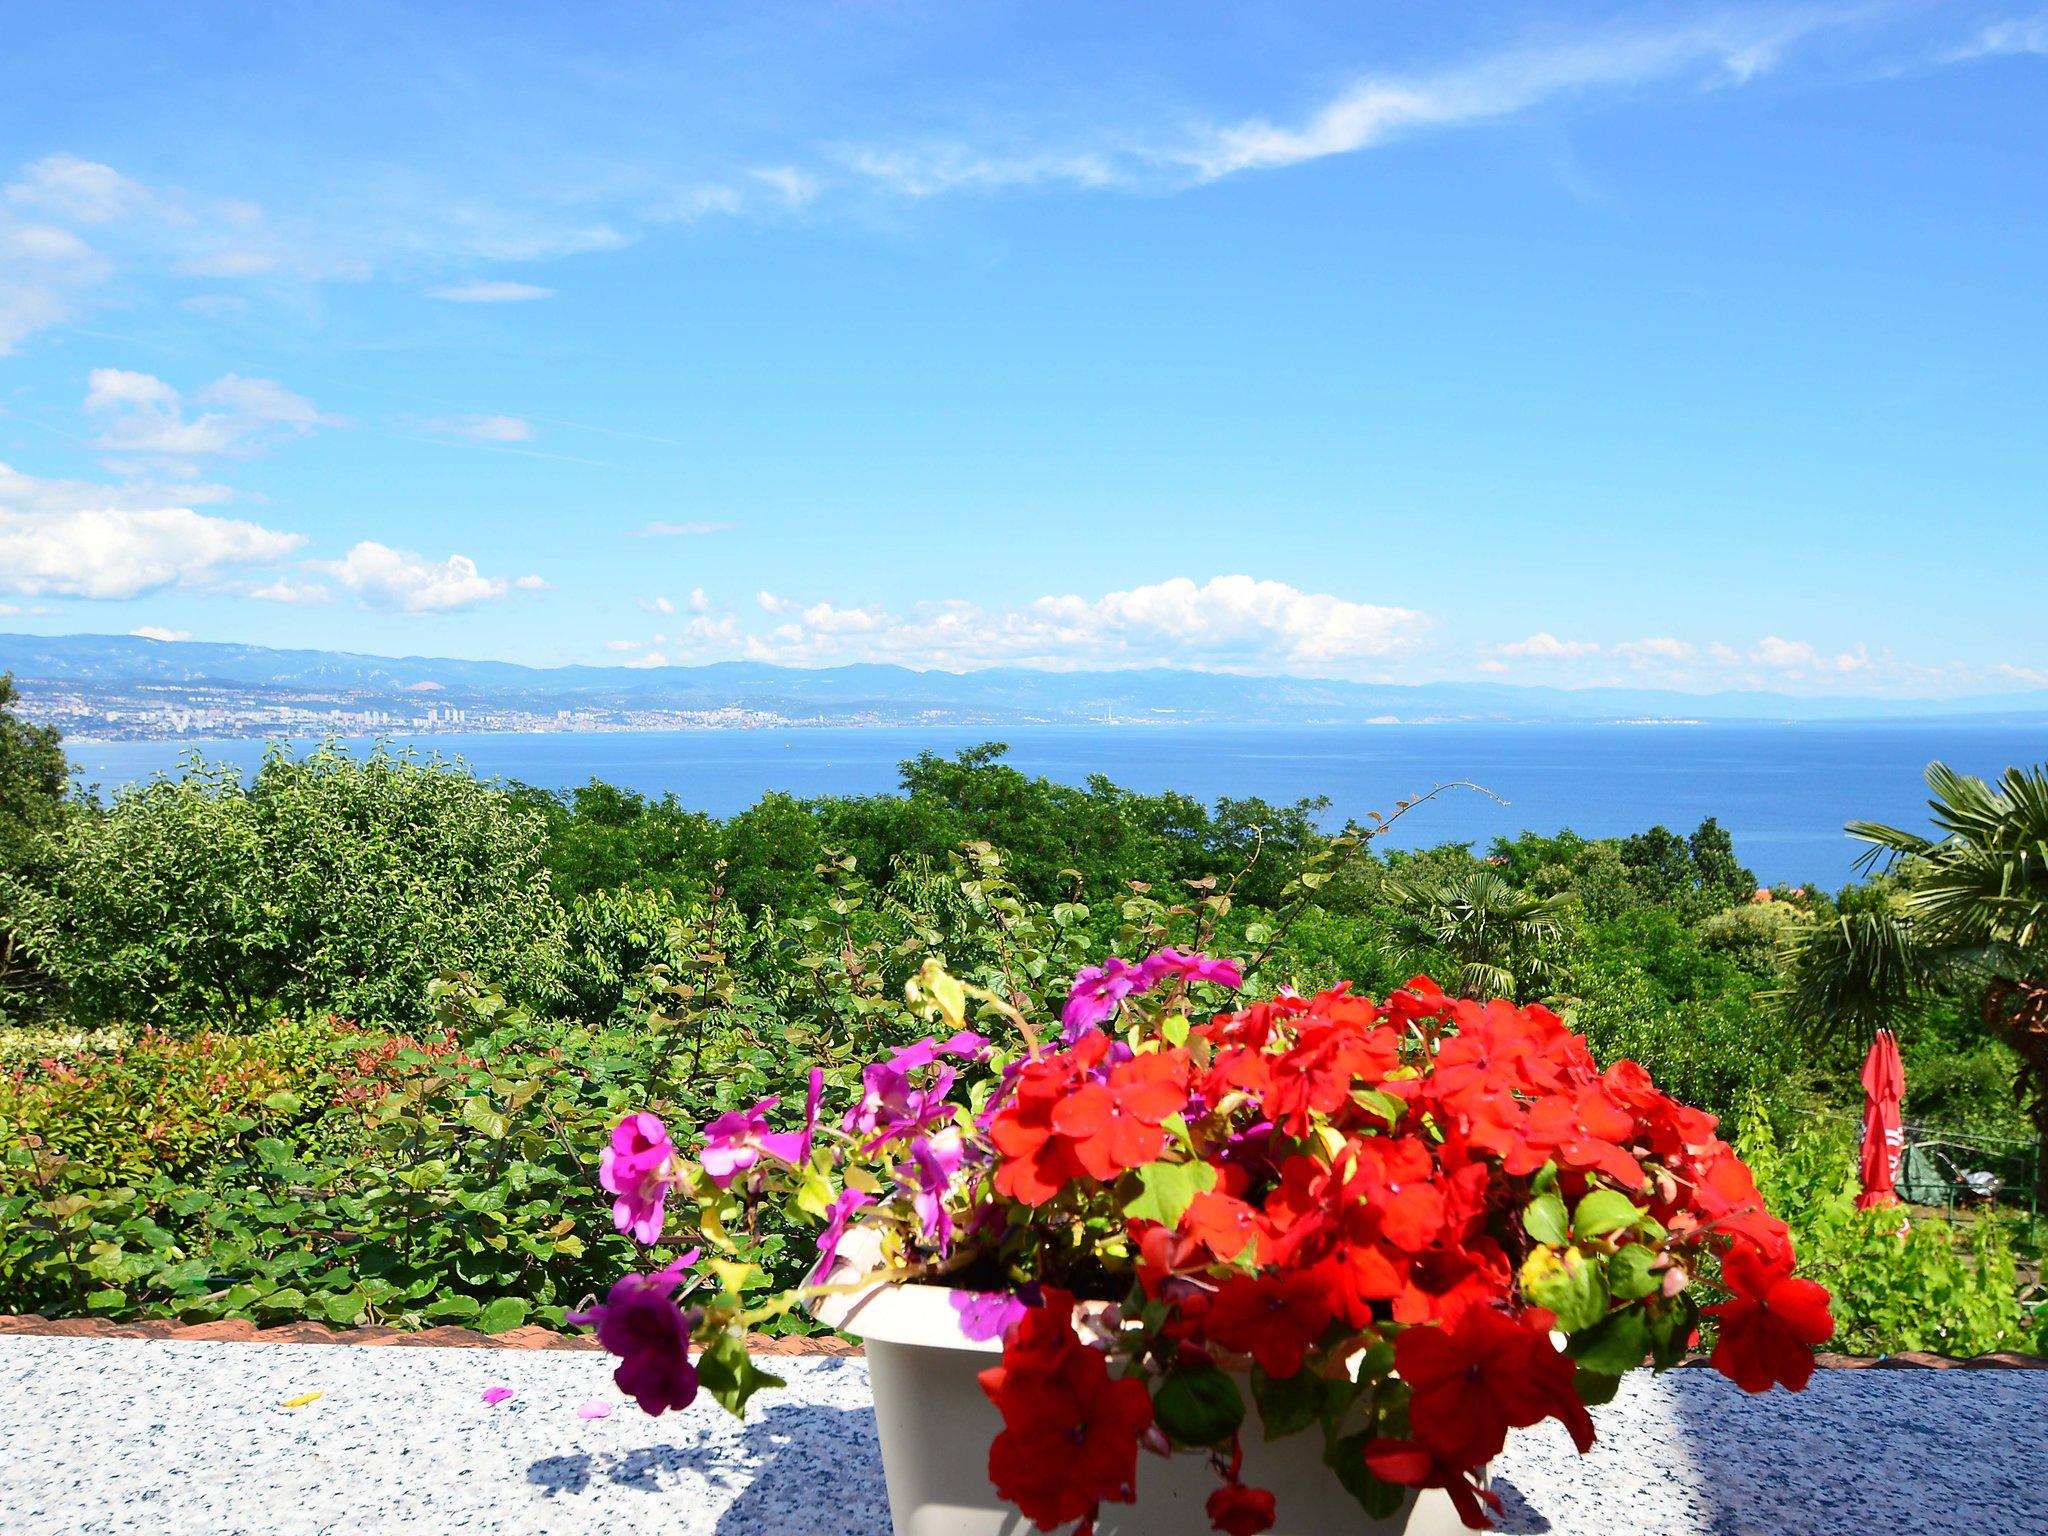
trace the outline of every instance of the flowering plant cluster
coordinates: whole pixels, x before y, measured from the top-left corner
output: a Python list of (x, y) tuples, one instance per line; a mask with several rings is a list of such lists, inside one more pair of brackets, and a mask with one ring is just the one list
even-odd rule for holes
[[(601, 1166), (620, 1228), (651, 1244), (663, 1235), (673, 1192), (699, 1249), (656, 1275), (628, 1275), (585, 1314), (621, 1363), (617, 1382), (651, 1413), (686, 1404), (701, 1386), (737, 1412), (765, 1378), (746, 1360), (743, 1329), (835, 1290), (911, 1281), (951, 1286), (963, 1332), (1003, 1340), (1002, 1362), (980, 1379), (1001, 1420), (987, 1463), (995, 1490), (1041, 1529), (1091, 1528), (1102, 1503), (1134, 1499), (1142, 1452), (1207, 1454), (1219, 1477), (1207, 1511), (1216, 1530), (1248, 1536), (1274, 1524), (1274, 1495), (1243, 1476), (1245, 1437), (1316, 1434), (1331, 1472), (1370, 1514), (1391, 1515), (1414, 1488), (1443, 1488), (1475, 1529), (1497, 1504), (1482, 1475), (1511, 1430), (1556, 1418), (1584, 1451), (1595, 1433), (1587, 1407), (1607, 1401), (1630, 1368), (1675, 1365), (1697, 1339), (1702, 1309), (1719, 1324), (1712, 1362), (1747, 1391), (1803, 1387), (1832, 1324), (1826, 1290), (1794, 1276), (1791, 1241), (1709, 1115), (1672, 1101), (1631, 1061), (1600, 1070), (1581, 1041), (1548, 1009), (1455, 999), (1420, 977), (1379, 1003), (1338, 988), (1314, 997), (1229, 998), (1243, 980), (1230, 962), (1165, 950), (1137, 964), (1111, 958), (1074, 978), (1056, 1040), (1044, 1040), (1011, 1004), (927, 964), (909, 992), (941, 1029), (863, 1070), (854, 1103), (825, 1120), (819, 1071), (794, 1129), (770, 1129), (774, 1100), (714, 1119), (688, 1154), (649, 1113), (621, 1122)], [(809, 1285), (771, 1297), (732, 1237), (767, 1204), (810, 1217), (822, 1230)]]

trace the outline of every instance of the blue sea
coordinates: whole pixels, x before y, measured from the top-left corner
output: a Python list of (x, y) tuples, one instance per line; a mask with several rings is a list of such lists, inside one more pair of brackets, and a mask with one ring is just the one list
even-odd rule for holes
[[(1925, 826), (1924, 766), (1935, 758), (1979, 776), (2048, 758), (2048, 728), (1918, 722), (1895, 724), (1589, 726), (1471, 725), (1295, 728), (1164, 727), (828, 728), (647, 733), (445, 734), (392, 742), (463, 758), (477, 773), (555, 789), (601, 779), (719, 815), (740, 811), (770, 790), (802, 795), (880, 793), (897, 788), (897, 763), (926, 749), (946, 753), (992, 738), (1010, 743), (1009, 761), (1024, 771), (1079, 785), (1096, 773), (1137, 790), (1177, 789), (1209, 802), (1220, 796), (1329, 797), (1332, 824), (1393, 805), (1448, 780), (1472, 780), (1507, 802), (1456, 790), (1406, 816), (1388, 841), (1405, 847), (1567, 827), (1589, 836), (1625, 834), (1659, 823), (1686, 832), (1711, 815), (1731, 831), (1738, 855), (1766, 882), (1838, 884), (1850, 878), (1857, 846), (1841, 830), (1851, 818)], [(66, 743), (83, 782), (109, 790), (175, 767), (185, 752), (252, 767), (264, 751), (257, 740)]]

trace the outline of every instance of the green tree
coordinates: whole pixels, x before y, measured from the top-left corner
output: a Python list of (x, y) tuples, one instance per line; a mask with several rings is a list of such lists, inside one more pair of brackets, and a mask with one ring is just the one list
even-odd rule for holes
[(1517, 891), (1491, 869), (1479, 869), (1438, 882), (1419, 882), (1393, 874), (1382, 883), (1383, 894), (1397, 905), (1410, 938), (1450, 957), (1460, 967), (1459, 988), (1470, 997), (1489, 998), (1540, 995), (1556, 986), (1562, 975), (1564, 927), (1562, 903), (1556, 898), (1528, 895)]
[(14, 916), (21, 897), (16, 893), (35, 883), (44, 858), (45, 839), (62, 823), (68, 768), (56, 727), (30, 725), (17, 714), (18, 694), (10, 674), (0, 672), (0, 1020), (11, 1012), (10, 998), (17, 1001), (41, 993), (48, 976), (33, 957)]

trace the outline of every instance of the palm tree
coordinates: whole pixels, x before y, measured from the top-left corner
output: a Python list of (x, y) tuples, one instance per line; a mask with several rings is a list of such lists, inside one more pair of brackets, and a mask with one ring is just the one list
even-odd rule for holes
[(1884, 863), (1901, 877), (1903, 893), (1894, 900), (1843, 917), (1832, 929), (1809, 931), (1795, 955), (1794, 983), (1788, 998), (1793, 1013), (1816, 1027), (1858, 1030), (1888, 1022), (1931, 985), (1963, 983), (1978, 994), (1984, 1019), (1998, 1029), (2020, 1058), (2020, 1086), (2042, 1143), (2037, 1175), (2048, 1187), (2048, 768), (2010, 768), (1992, 785), (1936, 762), (1927, 769), (1934, 837), (1871, 822), (1851, 822), (1847, 833), (1871, 845), (1858, 868)]
[(1388, 875), (1382, 882), (1382, 893), (1399, 907), (1414, 934), (1461, 966), (1460, 991), (1481, 999), (1515, 996), (1519, 991), (1544, 988), (1557, 977), (1558, 943), (1563, 933), (1563, 898), (1529, 896), (1518, 891), (1494, 871), (1480, 869), (1423, 884)]

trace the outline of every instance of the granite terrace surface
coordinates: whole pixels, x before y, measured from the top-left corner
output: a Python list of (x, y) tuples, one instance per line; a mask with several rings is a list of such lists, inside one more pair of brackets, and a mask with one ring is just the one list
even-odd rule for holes
[[(888, 1521), (863, 1360), (798, 1356), (773, 1363), (791, 1390), (763, 1395), (745, 1426), (709, 1405), (652, 1420), (616, 1396), (605, 1357), (581, 1351), (394, 1349), (22, 1335), (0, 1337), (0, 1523), (9, 1536), (128, 1532), (190, 1536), (457, 1536), (461, 1533), (546, 1533), (550, 1536), (887, 1536)], [(1748, 1399), (1710, 1371), (1632, 1380), (1615, 1403), (1597, 1411), (1603, 1443), (1583, 1461), (1551, 1426), (1521, 1436), (1496, 1468), (1510, 1532), (1587, 1536), (1901, 1536), (1911, 1532), (2035, 1536), (2048, 1528), (2048, 1371), (1865, 1371), (1820, 1373), (1807, 1395)], [(513, 1394), (494, 1407), (481, 1399), (495, 1385)], [(604, 1418), (579, 1417), (585, 1404), (609, 1407)]]

